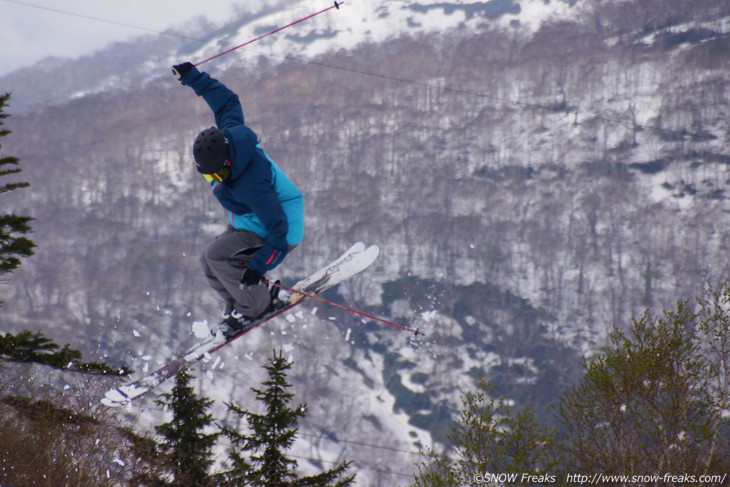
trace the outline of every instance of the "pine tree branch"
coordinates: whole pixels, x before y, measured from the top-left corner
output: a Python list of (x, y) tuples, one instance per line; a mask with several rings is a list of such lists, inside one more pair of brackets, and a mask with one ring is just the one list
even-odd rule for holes
[(68, 344), (62, 347), (44, 336), (41, 332), (33, 333), (29, 331), (24, 331), (17, 335), (10, 334), (0, 335), (0, 360), (22, 363), (33, 363), (48, 366), (60, 370), (96, 375), (117, 376), (125, 376), (134, 372), (125, 366), (118, 368), (104, 363), (94, 362), (84, 362), (80, 360), (82, 356), (80, 351), (71, 348)]

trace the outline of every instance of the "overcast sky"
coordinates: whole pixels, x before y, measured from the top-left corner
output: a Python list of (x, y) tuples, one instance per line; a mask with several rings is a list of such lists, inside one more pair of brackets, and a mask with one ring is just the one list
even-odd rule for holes
[(46, 56), (54, 56), (75, 58), (101, 49), (110, 43), (178, 26), (189, 19), (202, 15), (218, 25), (234, 14), (233, 6), (237, 4), (252, 4), (261, 0), (12, 0), (0, 0), (0, 76), (21, 68), (32, 65)]

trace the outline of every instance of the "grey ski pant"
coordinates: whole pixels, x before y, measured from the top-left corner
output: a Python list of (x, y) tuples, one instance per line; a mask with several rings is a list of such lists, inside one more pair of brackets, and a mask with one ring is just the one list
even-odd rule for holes
[(264, 240), (252, 232), (245, 230), (236, 230), (229, 226), (227, 230), (210, 243), (201, 256), (200, 260), (203, 271), (211, 286), (224, 300), (227, 306), (233, 305), (237, 311), (247, 317), (257, 317), (265, 311), (271, 301), (268, 289), (264, 283), (253, 286), (240, 286), (240, 280), (249, 262), (253, 256), (263, 244)]

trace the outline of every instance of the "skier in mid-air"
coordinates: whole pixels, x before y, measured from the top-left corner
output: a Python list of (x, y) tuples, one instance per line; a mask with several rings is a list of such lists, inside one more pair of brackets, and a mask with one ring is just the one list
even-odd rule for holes
[(192, 63), (187, 62), (173, 66), (173, 73), (183, 85), (191, 87), (198, 96), (202, 96), (213, 112), (217, 126), (202, 130), (193, 143), (193, 156), (197, 170), (210, 183), (213, 194), (228, 213), (228, 229), (208, 245), (200, 259), (203, 270), (211, 286), (225, 301), (225, 310), (218, 328), (223, 335), (229, 337), (247, 328), (253, 320), (265, 312), (271, 303), (272, 293), (263, 281), (265, 273), (275, 268), (302, 239), (304, 234), (304, 197), (300, 191), (259, 145), (257, 136), (244, 122), (243, 110), (238, 96), (221, 82), (200, 71)]

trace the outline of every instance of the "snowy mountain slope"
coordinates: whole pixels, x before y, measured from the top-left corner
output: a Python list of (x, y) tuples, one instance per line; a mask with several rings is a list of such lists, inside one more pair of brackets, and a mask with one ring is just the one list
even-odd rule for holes
[[(460, 0), (449, 2), (394, 0), (382, 0), (378, 2), (353, 0), (345, 2), (337, 9), (308, 20), (281, 34), (265, 38), (230, 59), (220, 61), (229, 64), (240, 62), (241, 58), (252, 59), (261, 55), (269, 55), (280, 58), (289, 56), (310, 58), (332, 50), (343, 49), (349, 50), (365, 42), (382, 42), (405, 35), (413, 35), (452, 31), (457, 28), (466, 32), (478, 31), (487, 23), (493, 26), (519, 25), (535, 31), (542, 22), (550, 18), (571, 15), (570, 8), (566, 2), (544, 2), (540, 0), (529, 0), (518, 2), (511, 0), (494, 0), (487, 2)], [(303, 1), (294, 6), (231, 25), (191, 55), (193, 60), (201, 60), (265, 34), (311, 14), (327, 3), (315, 4)]]
[[(303, 0), (293, 6), (283, 8), (266, 5), (240, 19), (231, 19), (231, 23), (212, 30), (210, 25), (190, 22), (159, 36), (145, 36), (136, 41), (114, 44), (97, 54), (74, 60), (47, 59), (34, 66), (0, 78), (0, 86), (14, 94), (12, 109), (14, 113), (23, 113), (34, 106), (50, 103), (61, 103), (73, 98), (136, 85), (168, 75), (170, 65), (186, 60), (197, 63), (323, 10), (333, 4), (323, 1), (309, 2)], [(399, 37), (446, 31), (458, 32), (462, 35), (497, 26), (532, 31), (547, 19), (577, 14), (577, 9), (562, 1), (544, 2), (540, 0), (493, 0), (486, 2), (459, 0), (448, 2), (419, 2), (407, 0), (386, 0), (374, 1), (353, 0), (340, 6), (215, 60), (215, 69), (222, 69), (245, 62), (255, 62), (263, 56), (276, 63), (288, 58), (306, 60), (328, 52), (353, 48), (363, 43), (376, 43)], [(46, 76), (37, 76), (42, 69)]]

